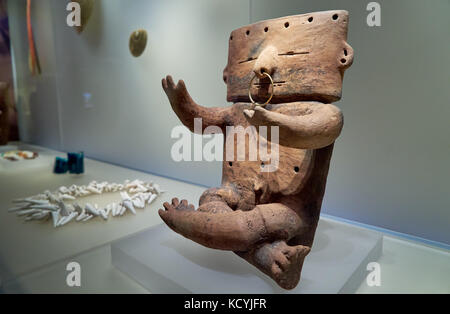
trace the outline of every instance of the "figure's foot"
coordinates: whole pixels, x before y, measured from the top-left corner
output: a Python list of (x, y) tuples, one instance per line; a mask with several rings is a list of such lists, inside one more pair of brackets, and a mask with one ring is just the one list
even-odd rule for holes
[(272, 278), (283, 288), (289, 290), (295, 288), (300, 280), (300, 276), (304, 260), (310, 251), (310, 248), (302, 245), (294, 246), (289, 246), (284, 241), (281, 241), (268, 244), (258, 249), (255, 253), (254, 260), (262, 270)]
[(163, 205), (167, 211), (171, 210), (188, 211), (194, 211), (195, 209), (194, 205), (188, 203), (188, 201), (186, 200), (179, 201), (178, 198), (173, 198), (172, 200), (172, 204), (167, 203), (167, 202), (163, 204)]
[(188, 203), (188, 201), (186, 200), (179, 201), (178, 198), (173, 198), (171, 204), (167, 202), (166, 201), (163, 205), (165, 209), (165, 210), (160, 209), (159, 212), (158, 212), (160, 216), (164, 221), (170, 228), (174, 229), (175, 225), (174, 224), (176, 219), (175, 216), (180, 212), (184, 212), (195, 211), (195, 209), (194, 205)]

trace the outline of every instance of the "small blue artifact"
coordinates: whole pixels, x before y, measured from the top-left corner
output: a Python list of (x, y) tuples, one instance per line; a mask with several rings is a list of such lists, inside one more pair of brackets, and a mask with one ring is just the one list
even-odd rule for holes
[(85, 153), (82, 152), (78, 153), (68, 153), (68, 155), (67, 159), (59, 157), (56, 157), (54, 168), (54, 173), (57, 174), (63, 174), (68, 172), (72, 174), (80, 174), (84, 173), (84, 154)]
[(57, 174), (63, 174), (67, 172), (68, 170), (68, 164), (67, 159), (59, 157), (56, 157), (55, 163), (54, 166), (54, 173)]

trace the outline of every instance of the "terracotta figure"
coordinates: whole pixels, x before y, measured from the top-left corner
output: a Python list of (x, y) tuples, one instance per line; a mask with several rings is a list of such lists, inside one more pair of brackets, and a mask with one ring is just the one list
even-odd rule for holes
[[(224, 157), (222, 187), (206, 190), (200, 199), (198, 210), (184, 200), (173, 199), (171, 204), (164, 203), (165, 210), (159, 210), (160, 216), (169, 227), (181, 235), (209, 248), (233, 251), (276, 281), (283, 289), (292, 289), (297, 286), (305, 257), (310, 252), (319, 218), (334, 143), (343, 128), (343, 116), (339, 108), (330, 103), (340, 100), (344, 71), (353, 63), (353, 50), (347, 43), (348, 11), (328, 11), (285, 17), (261, 22), (232, 31), (229, 41), (229, 58), (223, 77), (228, 89), (227, 101), (235, 103), (231, 106), (214, 108), (197, 105), (190, 96), (183, 81), (177, 83), (169, 76), (161, 82), (174, 111), (184, 125), (194, 132), (194, 118), (202, 118), (203, 131), (209, 126), (218, 126), (225, 135), (226, 142), (231, 139), (236, 146), (235, 134), (227, 134), (228, 127), (235, 126), (249, 127), (278, 126), (279, 140), (278, 166), (275, 171), (264, 171), (271, 161), (261, 159), (229, 160)], [(273, 137), (259, 133), (258, 140), (269, 145)], [(250, 132), (245, 143), (247, 158), (250, 140)], [(269, 101), (264, 107), (257, 104)], [(229, 148), (225, 145), (224, 156)]]

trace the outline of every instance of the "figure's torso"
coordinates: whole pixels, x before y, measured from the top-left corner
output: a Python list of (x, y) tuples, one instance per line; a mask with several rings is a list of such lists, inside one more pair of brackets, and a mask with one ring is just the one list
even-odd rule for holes
[[(263, 161), (261, 157), (259, 146), (256, 160), (249, 157), (249, 143), (248, 136), (245, 142), (245, 160), (237, 160), (237, 153), (238, 149), (237, 145), (238, 137), (228, 132), (225, 136), (224, 151), (223, 174), (223, 184), (235, 186), (246, 191), (255, 191), (255, 204), (263, 204), (271, 200), (273, 203), (273, 198), (276, 194), (278, 197), (300, 195), (314, 170), (314, 160), (317, 151), (301, 149), (279, 145), (279, 161), (275, 171), (268, 172), (270, 165), (277, 165), (272, 161)], [(247, 104), (235, 104), (233, 107), (233, 113), (227, 122), (228, 126), (241, 127), (245, 129), (251, 126), (243, 114), (243, 110), (252, 108)], [(270, 105), (265, 108), (268, 110), (293, 116), (295, 115), (299, 116), (308, 113), (307, 107), (287, 104)], [(227, 159), (227, 139), (234, 136), (234, 156), (233, 160)], [(267, 145), (269, 152), (274, 140), (273, 136), (271, 133), (267, 138)], [(259, 134), (255, 134), (258, 141), (266, 141)]]

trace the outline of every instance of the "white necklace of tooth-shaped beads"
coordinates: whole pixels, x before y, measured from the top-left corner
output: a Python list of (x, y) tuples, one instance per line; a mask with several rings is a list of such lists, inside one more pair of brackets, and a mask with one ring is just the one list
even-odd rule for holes
[[(126, 180), (123, 184), (103, 182), (101, 184), (94, 181), (86, 185), (81, 186), (73, 185), (69, 187), (62, 186), (55, 192), (46, 191), (38, 195), (22, 199), (14, 200), (16, 207), (10, 209), (7, 211), (16, 213), (27, 221), (37, 221), (45, 220), (52, 218), (54, 228), (64, 226), (73, 221), (80, 222), (86, 222), (96, 217), (100, 217), (107, 221), (110, 216), (117, 217), (123, 216), (128, 211), (136, 215), (136, 208), (143, 209), (147, 204), (151, 204), (162, 192), (158, 184), (137, 180), (132, 181)], [(121, 201), (118, 203), (112, 203), (103, 208), (99, 208), (97, 204), (92, 205), (87, 202), (83, 208), (76, 202), (78, 198), (86, 197), (95, 194), (112, 193), (120, 191)], [(72, 204), (65, 204), (68, 200), (72, 201)]]

